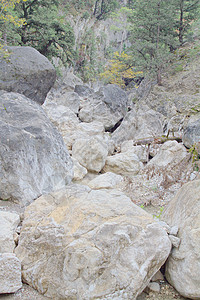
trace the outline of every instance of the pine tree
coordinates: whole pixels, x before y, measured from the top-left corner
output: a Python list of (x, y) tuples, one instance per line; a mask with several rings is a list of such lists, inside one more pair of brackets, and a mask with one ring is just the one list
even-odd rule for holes
[[(31, 46), (35, 48), (41, 53), (50, 59), (53, 57), (60, 57), (64, 64), (65, 63), (73, 60), (74, 50), (73, 52), (74, 40), (74, 36), (73, 31), (70, 25), (64, 19), (59, 13), (59, 0), (39, 0), (41, 1), (33, 0), (26, 0), (26, 2), (20, 2), (16, 7), (16, 12), (20, 18), (25, 18), (25, 23), (22, 27), (17, 30), (17, 33), (20, 37), (20, 41), (17, 42), (21, 45)], [(15, 32), (16, 35), (16, 29)]]
[(176, 9), (177, 13), (177, 26), (179, 41), (181, 45), (183, 44), (184, 40), (184, 38), (188, 32), (190, 28), (192, 21), (196, 19), (198, 16), (198, 10), (200, 6), (200, 0), (174, 0), (175, 2)]
[(132, 43), (131, 50), (133, 57), (133, 64), (139, 68), (139, 69), (149, 73), (155, 76), (156, 74), (158, 84), (161, 84), (161, 71), (169, 59), (170, 51), (175, 48), (177, 43), (176, 38), (175, 27), (176, 13), (174, 5), (174, 0), (136, 0), (134, 4), (133, 14), (130, 20), (132, 24), (131, 33), (130, 39)]

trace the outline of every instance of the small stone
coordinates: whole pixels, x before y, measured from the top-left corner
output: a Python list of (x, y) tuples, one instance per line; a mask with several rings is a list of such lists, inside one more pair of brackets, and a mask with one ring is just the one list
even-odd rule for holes
[(191, 173), (190, 177), (190, 181), (194, 180), (196, 178), (196, 174), (195, 173)]
[(177, 227), (179, 226), (175, 226), (171, 227), (171, 228), (169, 232), (170, 236), (171, 235), (177, 236), (179, 228)]
[(158, 271), (152, 278), (151, 281), (153, 282), (161, 280), (164, 280), (164, 277), (162, 273), (160, 272), (162, 271)]
[(148, 287), (151, 291), (159, 293), (160, 291), (160, 287), (159, 283), (155, 282), (150, 282), (148, 286)]
[(158, 223), (164, 228), (167, 233), (169, 233), (170, 229), (170, 227), (167, 223), (163, 221), (159, 221)]
[(173, 246), (177, 248), (179, 247), (180, 243), (181, 239), (180, 241), (180, 238), (176, 237), (173, 235), (169, 235), (169, 238), (172, 243)]

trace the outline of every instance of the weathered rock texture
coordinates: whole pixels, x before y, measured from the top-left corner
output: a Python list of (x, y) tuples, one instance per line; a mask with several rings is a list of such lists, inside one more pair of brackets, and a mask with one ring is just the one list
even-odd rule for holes
[(36, 103), (28, 99), (24, 96), (16, 93), (0, 93), (0, 128), (1, 136), (0, 159), (0, 199), (10, 199), (19, 201), (23, 204), (29, 203), (40, 195), (63, 187), (70, 182), (73, 176), (72, 167), (72, 162), (61, 136), (53, 126), (40, 106)]
[(92, 189), (106, 189), (117, 188), (117, 186), (121, 186), (120, 185), (123, 181), (123, 177), (119, 175), (115, 174), (111, 172), (106, 172), (108, 173), (102, 174), (100, 175), (95, 178), (88, 183), (88, 186)]
[(18, 225), (19, 225), (20, 219), (19, 215), (18, 214), (5, 211), (0, 211), (0, 253), (11, 253), (14, 251), (15, 245), (14, 238), (14, 234)]
[(162, 124), (162, 115), (153, 110), (151, 110), (146, 107), (140, 109), (136, 112), (134, 109), (127, 113), (121, 125), (116, 129), (112, 135), (113, 140), (118, 144), (119, 144), (126, 140), (134, 140), (151, 137), (158, 136), (162, 135), (163, 131)]
[(105, 172), (111, 172), (122, 175), (136, 175), (143, 166), (143, 165), (139, 160), (139, 159), (136, 154), (135, 154), (131, 151), (126, 151), (128, 152), (119, 153), (115, 155), (107, 157), (104, 169)]
[(99, 298), (106, 299), (117, 297), (117, 299), (134, 299), (146, 286), (153, 275), (157, 272), (168, 256), (171, 248), (171, 244), (165, 231), (150, 215), (132, 203), (130, 199), (120, 192), (115, 190), (92, 190), (82, 185), (70, 185), (65, 189), (39, 198), (30, 205), (26, 210), (20, 237), (19, 245), (16, 249), (16, 253), (23, 265), (23, 280), (35, 288), (41, 293), (54, 299), (77, 299), (86, 300)]
[(149, 162), (145, 168), (145, 172), (149, 174), (150, 177), (155, 175), (159, 175), (161, 180), (162, 177), (162, 183), (165, 187), (166, 188), (179, 180), (184, 179), (186, 175), (187, 169), (186, 167), (190, 158), (190, 154), (189, 154), (184, 146), (176, 141), (166, 141), (160, 148), (158, 152)]
[(179, 229), (178, 236), (181, 240), (180, 246), (177, 248), (173, 248), (172, 252), (167, 262), (166, 269), (166, 277), (170, 284), (172, 284), (180, 294), (187, 298), (194, 299), (200, 299), (200, 279), (198, 275), (200, 272), (200, 179), (186, 184), (181, 188), (173, 199), (172, 199), (162, 217), (172, 226), (176, 225)]
[(56, 72), (53, 66), (45, 56), (41, 55), (38, 51), (33, 48), (29, 47), (9, 47), (8, 50), (10, 53), (9, 59), (0, 59), (0, 90), (5, 90), (9, 92), (16, 92), (22, 94), (31, 99), (41, 104), (43, 103), (45, 99), (48, 92), (53, 85), (56, 79)]
[(199, 118), (197, 120), (193, 121), (192, 122), (192, 117), (188, 124), (186, 128), (185, 129), (183, 137), (183, 142), (186, 147), (190, 148), (195, 145), (197, 150), (200, 156), (200, 115)]
[(108, 152), (107, 145), (100, 140), (96, 138), (93, 137), (89, 139), (77, 139), (72, 148), (72, 156), (83, 166), (88, 170), (94, 172), (100, 172), (104, 166)]
[(91, 122), (95, 120), (103, 123), (105, 128), (109, 130), (110, 129), (115, 126), (117, 122), (118, 122), (125, 116), (127, 109), (128, 98), (125, 92), (119, 87), (115, 85), (107, 85), (99, 90), (99, 91), (90, 96), (82, 102), (82, 105), (79, 114), (79, 118), (84, 122)]
[(0, 254), (0, 294), (9, 293), (13, 293), (20, 289), (22, 287), (21, 274), (21, 264), (19, 260), (14, 254), (8, 253), (3, 253), (5, 254)]

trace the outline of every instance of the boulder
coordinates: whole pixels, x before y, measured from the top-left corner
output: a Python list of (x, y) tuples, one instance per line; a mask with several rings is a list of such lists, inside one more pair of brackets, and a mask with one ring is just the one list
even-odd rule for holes
[(81, 100), (78, 94), (74, 92), (70, 91), (66, 91), (63, 87), (63, 89), (60, 89), (52, 88), (48, 94), (43, 105), (43, 109), (44, 107), (48, 112), (48, 106), (50, 111), (51, 107), (51, 105), (61, 105), (66, 107), (73, 111), (76, 115), (78, 112), (80, 104), (80, 100)]
[(105, 189), (116, 188), (122, 183), (123, 179), (123, 177), (119, 175), (115, 174), (111, 172), (106, 172), (108, 173), (102, 174), (100, 175), (95, 178), (88, 183), (88, 186), (92, 189)]
[(126, 94), (122, 89), (115, 85), (107, 85), (107, 86), (100, 88), (100, 90), (83, 100), (80, 109), (79, 114), (79, 118), (84, 122), (91, 122), (95, 120), (103, 123), (106, 130), (110, 130), (112, 128), (125, 116), (127, 109), (128, 98)]
[(46, 96), (50, 89), (53, 85), (56, 79), (56, 72), (53, 66), (46, 57), (41, 54), (35, 49), (31, 47), (20, 46), (16, 47), (14, 46), (12, 47), (8, 47), (7, 50), (10, 54), (8, 59), (0, 59), (0, 90), (4, 90), (10, 92), (16, 92), (24, 95), (40, 104), (44, 103)]
[(73, 168), (74, 174), (73, 180), (77, 181), (83, 179), (86, 175), (88, 173), (86, 168), (85, 168), (79, 164), (79, 163), (76, 159), (72, 157), (73, 164)]
[(111, 172), (122, 175), (135, 175), (139, 172), (142, 167), (143, 169), (143, 165), (139, 160), (139, 159), (136, 154), (135, 155), (132, 151), (128, 151), (122, 153), (116, 154), (112, 156), (108, 156), (103, 170), (105, 171), (103, 172)]
[(145, 168), (145, 172), (151, 176), (158, 175), (161, 182), (162, 180), (162, 185), (166, 188), (179, 180), (183, 180), (185, 178), (187, 171), (186, 167), (191, 156), (189, 154), (184, 146), (176, 141), (166, 141), (160, 148), (158, 152), (147, 164)]
[(94, 90), (85, 85), (76, 85), (74, 91), (80, 96), (85, 97), (90, 95), (95, 92), (94, 91)]
[(74, 92), (76, 84), (77, 85), (83, 85), (83, 81), (78, 77), (74, 74), (73, 75), (73, 70), (69, 71), (66, 71), (63, 75), (60, 81), (60, 85), (62, 86), (62, 91)]
[(101, 171), (105, 164), (106, 159), (108, 154), (108, 150), (107, 145), (100, 140), (94, 137), (87, 139), (77, 139), (73, 145), (72, 150), (72, 155), (81, 165), (85, 167), (88, 171), (97, 172), (97, 173)]
[(129, 141), (124, 141), (121, 145), (121, 152), (125, 152), (130, 151), (137, 155), (140, 161), (144, 163), (147, 162), (148, 158), (148, 149), (146, 145), (141, 145), (133, 146), (134, 141), (132, 140), (127, 140)]
[(168, 256), (171, 248), (171, 244), (165, 231), (152, 217), (139, 207), (133, 204), (131, 200), (122, 193), (115, 190), (91, 190), (87, 187), (82, 185), (69, 185), (64, 189), (51, 194), (43, 196), (34, 201), (26, 210), (19, 243), (15, 253), (22, 262), (23, 269), (22, 274), (23, 280), (43, 294), (53, 299), (115, 299), (135, 299), (147, 285), (152, 277), (160, 268)]
[(13, 293), (17, 291), (22, 287), (21, 274), (21, 264), (18, 258), (12, 253), (5, 253), (1, 254), (0, 252), (0, 294), (9, 293)]
[(80, 122), (76, 114), (70, 109), (69, 108), (62, 105), (59, 105), (55, 103), (52, 103), (44, 107), (45, 110), (49, 118), (56, 127), (60, 133), (61, 133), (64, 140), (65, 144), (70, 151), (72, 147), (72, 145), (77, 137), (78, 127), (79, 122)]
[(54, 101), (60, 105), (62, 105), (69, 108), (71, 110), (76, 114), (77, 114), (79, 109), (80, 103), (80, 98), (77, 93), (73, 92), (62, 92)]
[(183, 138), (183, 142), (186, 147), (190, 148), (195, 145), (199, 155), (200, 155), (200, 116), (197, 120), (193, 121), (192, 117), (191, 120), (192, 121), (189, 121), (187, 126), (184, 131)]
[(134, 110), (134, 109), (127, 113), (124, 119), (119, 127), (113, 132), (112, 137), (116, 144), (119, 144), (127, 140), (134, 140), (151, 137), (161, 136), (163, 133), (162, 119), (162, 115), (153, 110), (144, 107), (144, 109), (139, 109), (138, 111)]
[(0, 159), (0, 199), (11, 199), (20, 202), (23, 206), (32, 201), (42, 194), (61, 188), (70, 182), (73, 176), (72, 166), (72, 162), (61, 136), (49, 120), (41, 107), (36, 103), (22, 95), (15, 93), (6, 93), (0, 93), (0, 128), (1, 136)]
[(171, 226), (177, 226), (179, 230), (177, 235), (181, 242), (178, 248), (173, 248), (166, 265), (166, 271), (165, 275), (170, 284), (183, 296), (190, 299), (200, 299), (200, 279), (198, 275), (200, 272), (200, 180), (195, 180), (186, 184), (180, 189), (172, 200), (171, 200), (163, 214), (164, 220)]
[(14, 252), (15, 245), (14, 238), (14, 234), (16, 231), (16, 229), (20, 222), (20, 218), (18, 214), (5, 211), (0, 211), (0, 229), (1, 227), (0, 234), (0, 253), (10, 253)]

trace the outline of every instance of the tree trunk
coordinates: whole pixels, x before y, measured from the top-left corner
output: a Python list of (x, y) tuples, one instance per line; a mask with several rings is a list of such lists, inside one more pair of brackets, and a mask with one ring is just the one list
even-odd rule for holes
[[(157, 32), (157, 39), (156, 44), (157, 54), (158, 56), (159, 48), (160, 32), (160, 0), (158, 3), (158, 17)], [(158, 61), (157, 72), (157, 81), (158, 85), (162, 85), (161, 80), (161, 73), (160, 66), (159, 57), (157, 57)]]
[(179, 41), (182, 46), (183, 43), (183, 18), (184, 4), (184, 0), (180, 0), (180, 12), (179, 27)]
[(98, 6), (99, 0), (96, 0), (94, 10), (93, 15), (96, 15)]

